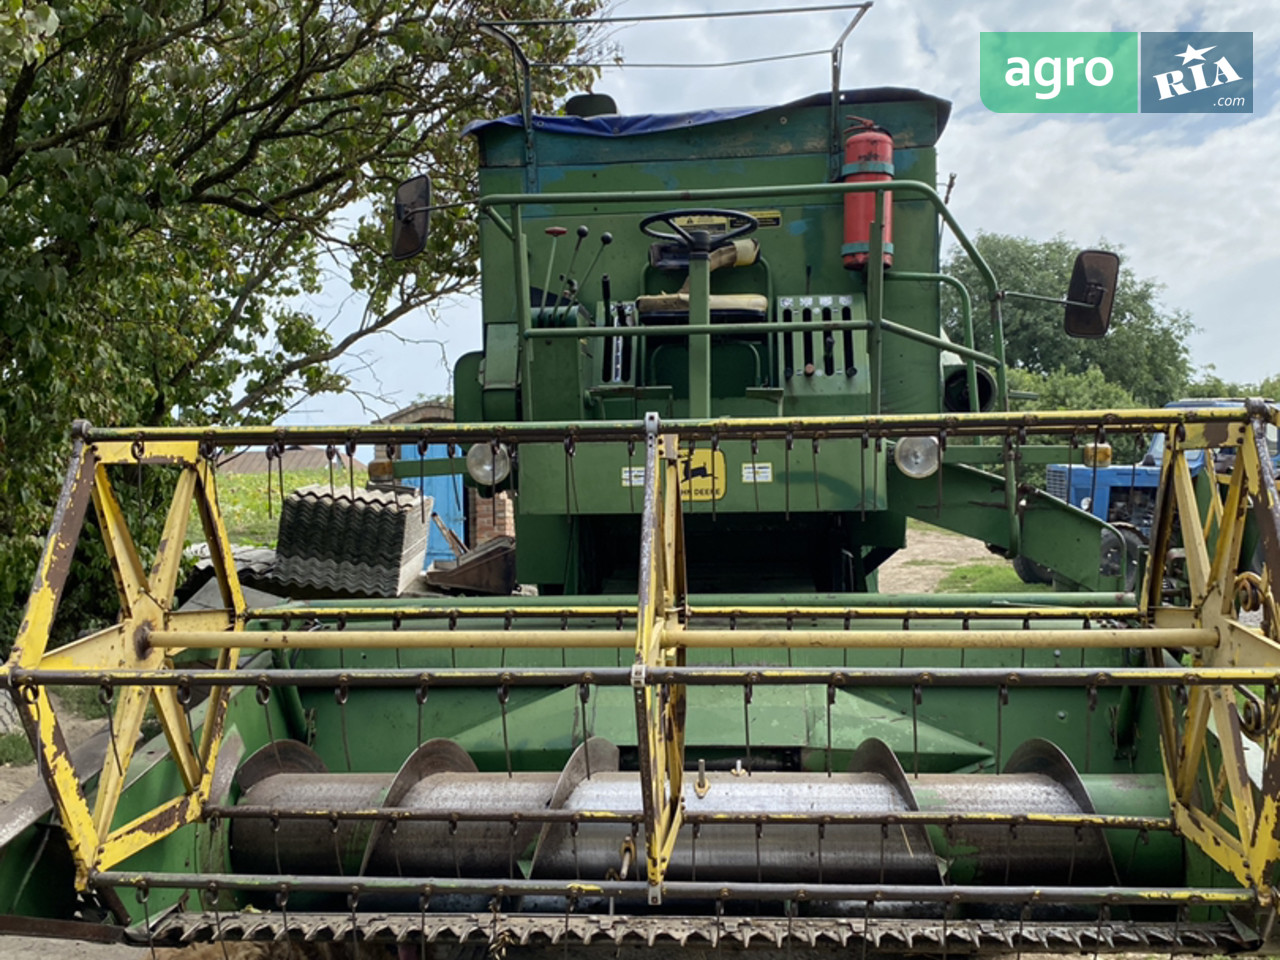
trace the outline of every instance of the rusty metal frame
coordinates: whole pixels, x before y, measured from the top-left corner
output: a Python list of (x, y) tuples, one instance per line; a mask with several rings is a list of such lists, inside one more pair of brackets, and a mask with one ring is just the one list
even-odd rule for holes
[[(1207, 887), (1127, 887), (1035, 886), (872, 884), (792, 884), (788, 883), (673, 881), (666, 884), (672, 898), (726, 901), (816, 901), (973, 903), (992, 904), (1157, 905), (1188, 904), (1225, 907), (1252, 905), (1253, 895), (1247, 890)], [(442, 878), (321, 876), (283, 879), (278, 875), (104, 872), (94, 876), (94, 885), (99, 888), (235, 890), (291, 893), (295, 891), (330, 892), (359, 897), (381, 893), (410, 893), (431, 897), (458, 894), (497, 896), (547, 896), (576, 900), (592, 896), (635, 899), (646, 895), (644, 881), (609, 880), (604, 882), (521, 879), (481, 880)]]
[[(1153, 551), (1141, 600), (1158, 625), (1194, 626), (1212, 630), (1218, 642), (1191, 648), (1192, 671), (1256, 667), (1264, 670), (1266, 692), (1252, 738), (1246, 732), (1234, 684), (1204, 684), (1191, 687), (1184, 707), (1168, 687), (1157, 690), (1162, 753), (1173, 818), (1180, 832), (1243, 885), (1256, 890), (1262, 906), (1274, 899), (1272, 887), (1280, 857), (1280, 739), (1275, 733), (1280, 717), (1280, 639), (1271, 584), (1280, 565), (1280, 503), (1264, 428), (1279, 421), (1276, 411), (1263, 403), (1252, 403), (1246, 423), (1171, 425), (1167, 431), (1159, 499), (1153, 526)], [(1269, 577), (1238, 573), (1246, 516), (1253, 509)], [(1208, 460), (1198, 478), (1193, 479), (1186, 453), (1214, 447), (1235, 447), (1235, 464), (1224, 485)], [(1175, 608), (1161, 604), (1165, 579), (1171, 574), (1186, 582), (1191, 606)], [(1246, 760), (1249, 739), (1258, 740), (1262, 755), (1262, 781), (1252, 780)], [(1262, 607), (1264, 614), (1261, 629), (1242, 624), (1236, 610), (1241, 606)], [(1165, 663), (1165, 651), (1152, 645), (1149, 658), (1154, 665)]]
[(684, 666), (684, 651), (670, 642), (680, 627), (688, 604), (679, 467), (679, 441), (675, 435), (660, 434), (657, 415), (650, 415), (646, 422), (645, 500), (642, 521), (640, 570), (634, 662), (630, 679), (635, 692), (638, 749), (645, 819), (648, 902), (653, 905), (661, 904), (663, 879), (683, 820), (682, 787), (684, 756), (685, 687), (678, 684), (656, 686), (647, 682), (646, 672), (654, 668)]
[[(702, 665), (651, 668), (644, 673), (648, 685), (677, 684), (707, 686), (778, 685), (826, 685), (835, 687), (896, 688), (960, 688), (1014, 686), (1046, 688), (1171, 687), (1258, 685), (1280, 689), (1280, 677), (1274, 667), (1113, 667), (1109, 668), (911, 667), (791, 667)], [(13, 685), (124, 686), (130, 684), (161, 685), (192, 688), (225, 685), (262, 688), (282, 687), (418, 689), (501, 685), (555, 688), (584, 685), (606, 687), (633, 685), (631, 667), (524, 667), (502, 666), (494, 668), (370, 668), (361, 670), (322, 668), (274, 668), (240, 672), (211, 669), (180, 669), (153, 671), (96, 669), (82, 670), (12, 669), (9, 675)]]
[[(638, 603), (634, 611), (586, 605), (519, 611), (548, 629), (453, 629), (380, 633), (356, 630), (242, 633), (245, 623), (267, 613), (246, 610), (217, 506), (211, 457), (215, 441), (257, 438), (254, 430), (99, 431), (82, 425), (14, 655), (0, 672), (14, 694), (73, 850), (80, 887), (152, 842), (203, 816), (231, 686), (330, 683), (328, 671), (271, 670), (239, 678), (236, 669), (241, 647), (348, 645), (372, 641), (399, 647), (538, 644), (618, 646), (634, 637), (635, 661), (630, 670), (503, 669), (503, 683), (631, 685), (634, 690), (646, 842), (645, 896), (655, 905), (673, 894), (664, 877), (684, 815), (681, 805), (687, 684), (972, 685), (1011, 684), (1096, 687), (1119, 683), (1155, 686), (1173, 825), (1268, 905), (1280, 846), (1280, 691), (1280, 619), (1270, 583), (1280, 566), (1280, 507), (1263, 430), (1280, 416), (1264, 403), (1243, 409), (849, 418), (661, 422), (653, 414), (643, 423), (444, 427), (430, 435), (522, 441), (569, 436), (582, 443), (645, 436), (646, 474)], [(1094, 422), (1114, 431), (1166, 429), (1164, 476), (1156, 514), (1154, 557), (1135, 607), (1006, 610), (788, 606), (690, 608), (687, 595), (678, 459), (680, 441), (776, 435), (868, 436), (1003, 434), (1015, 440), (1024, 431), (1071, 434)], [(1152, 649), (1150, 666), (1129, 670), (909, 670), (841, 668), (689, 668), (683, 654), (690, 646), (857, 647), (891, 643), (926, 646), (1144, 646)], [(71, 556), (90, 502), (94, 505), (120, 593), (121, 622), (58, 651), (45, 649)], [(112, 748), (92, 808), (69, 763), (46, 685), (58, 680), (119, 689)], [(180, 473), (154, 566), (146, 573), (105, 470), (112, 464), (167, 465)], [(126, 825), (113, 821), (144, 708), (154, 703), (183, 783), (182, 793)], [(181, 538), (193, 502), (202, 516), (225, 606), (220, 610), (187, 615), (170, 608)], [(385, 671), (351, 673), (348, 683), (393, 686), (490, 683), (486, 671)], [(987, 616), (1011, 620), (1010, 630), (864, 630), (868, 620), (926, 618), (962, 621)], [(1208, 471), (1193, 480), (1186, 458), (1187, 450), (1236, 447), (1236, 466), (1222, 484)], [(1238, 573), (1245, 518), (1251, 509), (1261, 531), (1267, 575)], [(1235, 690), (1242, 683), (1266, 687), (1261, 734), (1242, 721)], [(180, 689), (212, 684), (209, 714), (197, 744)], [(188, 648), (221, 650), (215, 670), (177, 671), (167, 653)], [(1174, 608), (1163, 597), (1162, 582), (1173, 562), (1184, 564), (1191, 604)], [(425, 430), (380, 428), (322, 432), (322, 439), (418, 438)], [(1029, 629), (1033, 621), (1094, 621), (1116, 611), (1131, 627), (1092, 626), (1090, 630)], [(553, 621), (614, 617), (615, 629), (563, 632)], [(1249, 780), (1245, 740), (1264, 741), (1262, 783)], [(760, 622), (796, 617), (829, 621), (825, 629), (762, 629)], [(1265, 610), (1261, 630), (1239, 622), (1237, 593)], [(1187, 667), (1167, 668), (1164, 647), (1190, 651)], [(305, 612), (321, 620), (341, 617), (343, 610), (318, 608)], [(506, 616), (500, 608), (475, 608), (467, 617)], [(727, 631), (708, 621), (739, 618)], [(1185, 711), (1176, 698), (1183, 686), (1189, 691)]]
[[(10, 688), (64, 828), (82, 890), (93, 872), (115, 865), (174, 830), (199, 819), (211, 786), (230, 689), (225, 683), (212, 687), (198, 744), (194, 739), (190, 704), (175, 685), (125, 684), (116, 698), (114, 684), (103, 684), (104, 699), (114, 701), (108, 755), (99, 775), (92, 807), (70, 760), (65, 737), (46, 684), (32, 679), (29, 672), (105, 669), (132, 672), (163, 672), (173, 669), (164, 636), (171, 631), (240, 631), (245, 607), (217, 501), (211, 451), (196, 441), (106, 441), (89, 444), (80, 436), (75, 441), (62, 492), (13, 651), (0, 676)], [(94, 508), (118, 592), (121, 619), (115, 624), (58, 649), (48, 650), (51, 629), (89, 504)], [(176, 466), (178, 476), (151, 570), (147, 572), (108, 475), (108, 466)], [(183, 784), (183, 792), (124, 824), (116, 824), (117, 809), (148, 704), (155, 709)], [(192, 505), (199, 512), (227, 609), (189, 613), (171, 609)], [(229, 673), (238, 665), (238, 649), (221, 649), (217, 667)]]
[[(993, 437), (1002, 436), (1020, 444), (1027, 433), (1069, 437), (1101, 425), (1110, 433), (1152, 433), (1178, 424), (1190, 431), (1241, 425), (1248, 417), (1244, 404), (1235, 407), (1149, 408), (1113, 411), (1079, 410), (972, 413), (733, 418), (663, 420), (662, 432), (677, 434), (683, 441), (744, 440), (791, 436), (797, 439), (894, 439), (905, 436)], [(149, 444), (186, 441), (222, 446), (266, 444), (403, 444), (421, 441), (440, 444), (564, 442), (567, 438), (577, 443), (643, 441), (646, 435), (646, 420), (605, 421), (492, 423), (390, 424), (345, 427), (319, 426), (276, 426), (120, 428), (97, 427), (80, 421), (76, 433), (85, 443), (129, 445), (140, 441)]]

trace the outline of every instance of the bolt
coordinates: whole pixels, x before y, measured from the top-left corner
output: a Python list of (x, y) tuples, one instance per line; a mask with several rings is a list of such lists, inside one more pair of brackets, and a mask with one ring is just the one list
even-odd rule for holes
[(148, 622), (142, 622), (135, 631), (133, 638), (135, 654), (139, 659), (145, 659), (151, 650), (151, 645), (149, 639), (152, 629), (152, 625)]

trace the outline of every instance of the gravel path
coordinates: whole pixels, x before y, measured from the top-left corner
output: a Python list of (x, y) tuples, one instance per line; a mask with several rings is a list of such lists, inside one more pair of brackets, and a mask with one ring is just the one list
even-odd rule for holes
[(897, 553), (880, 568), (880, 592), (909, 594), (933, 592), (941, 580), (956, 567), (978, 563), (989, 563), (997, 566), (1007, 563), (986, 549), (983, 543), (966, 537), (932, 528), (909, 528), (907, 534), (907, 547)]

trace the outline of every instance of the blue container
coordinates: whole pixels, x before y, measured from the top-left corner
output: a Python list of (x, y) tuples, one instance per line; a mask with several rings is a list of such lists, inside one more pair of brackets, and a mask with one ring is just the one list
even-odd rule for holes
[[(465, 513), (464, 506), (465, 491), (461, 475), (420, 477), (412, 475), (400, 478), (400, 483), (421, 489), (424, 496), (433, 497), (433, 509), (447, 527), (462, 541), (466, 541)], [(428, 568), (434, 560), (455, 560), (455, 555), (433, 522), (428, 531), (427, 548), (424, 560), (424, 569)], [(403, 461), (446, 459), (448, 453), (446, 444), (429, 445), (424, 456), (420, 457), (416, 444), (406, 444), (401, 446), (399, 457)]]

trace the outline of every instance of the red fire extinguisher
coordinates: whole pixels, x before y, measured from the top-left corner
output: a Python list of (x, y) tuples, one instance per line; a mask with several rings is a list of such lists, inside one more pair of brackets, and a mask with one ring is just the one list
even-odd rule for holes
[[(842, 175), (845, 183), (892, 181), (894, 174), (892, 135), (869, 120), (862, 118), (850, 118), (858, 124), (847, 130)], [(844, 194), (844, 244), (842, 248), (844, 266), (848, 269), (865, 269), (869, 260), (871, 229), (875, 214), (876, 195), (873, 191)], [(891, 266), (893, 257), (892, 230), (892, 192), (886, 190), (883, 209), (884, 266)]]

